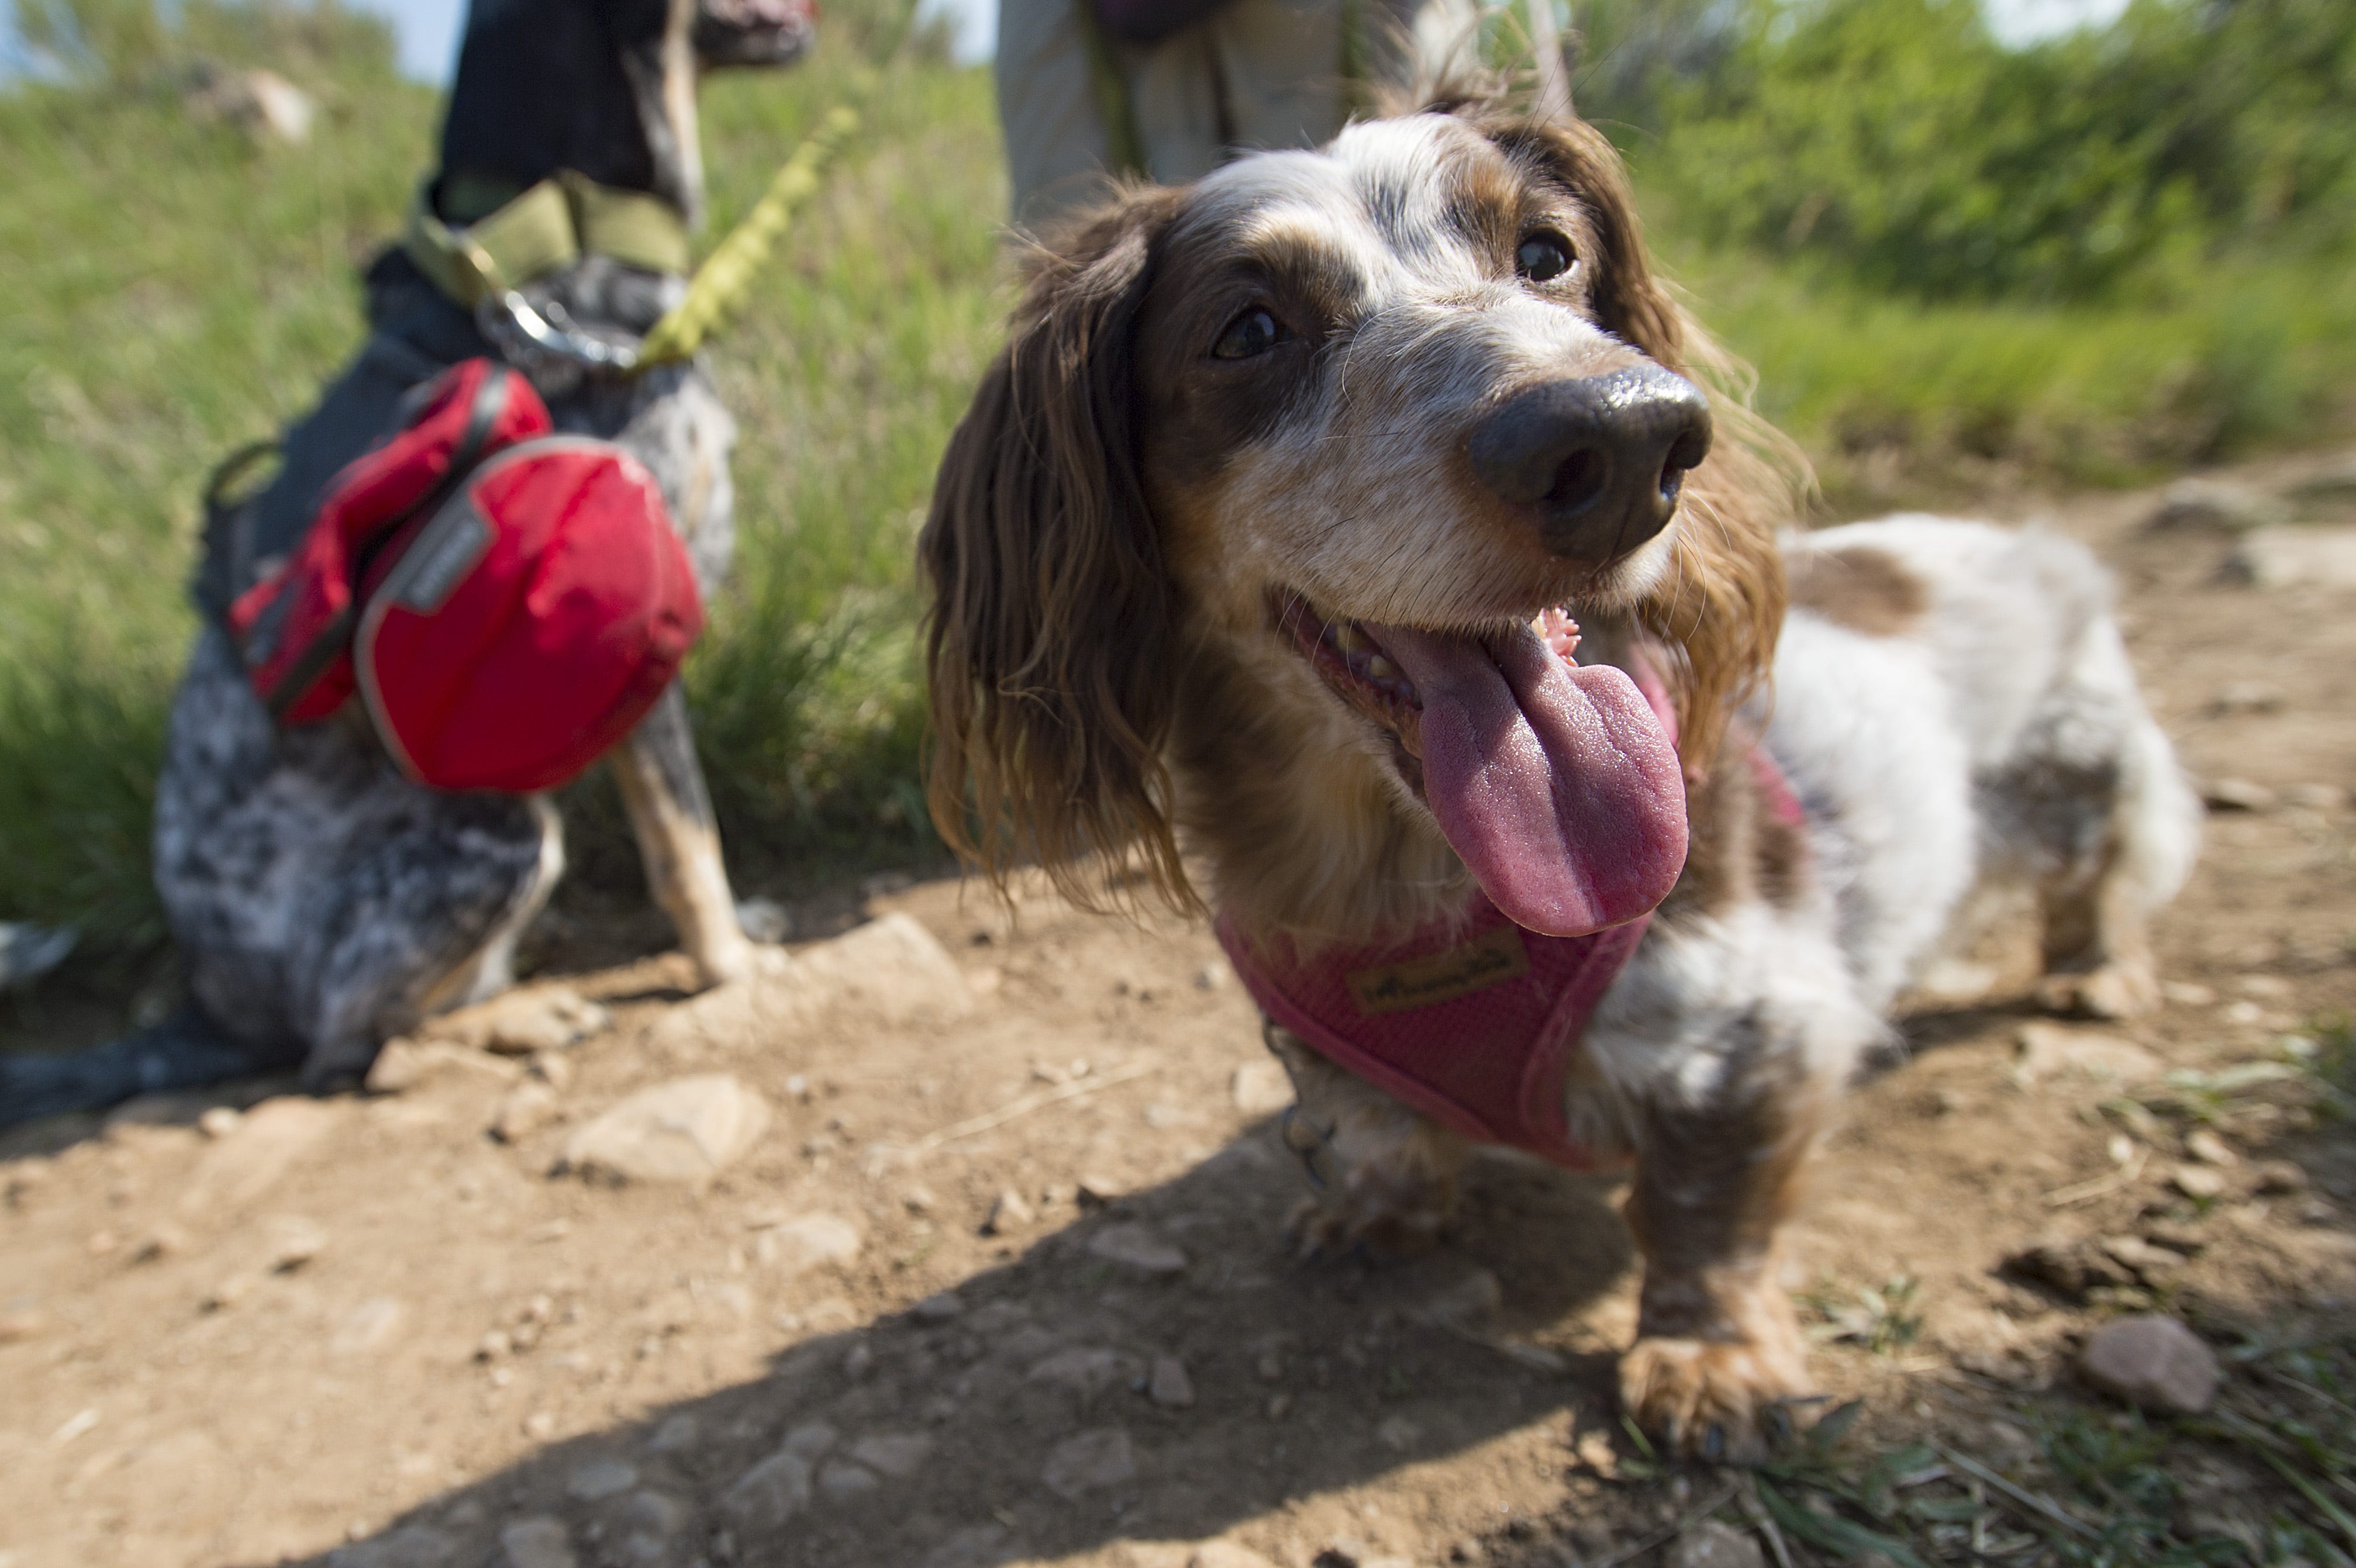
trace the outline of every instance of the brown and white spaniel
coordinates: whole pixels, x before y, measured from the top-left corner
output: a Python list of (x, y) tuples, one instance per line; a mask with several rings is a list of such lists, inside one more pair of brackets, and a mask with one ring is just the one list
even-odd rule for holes
[[(1900, 989), (1937, 955), (1976, 885), (2004, 878), (2037, 890), (2056, 998), (2112, 1012), (2147, 1005), (2156, 987), (2144, 928), (2190, 868), (2198, 812), (2137, 693), (2094, 560), (2063, 540), (1921, 517), (1788, 538), (1794, 468), (1774, 433), (1692, 378), (1716, 353), (1651, 272), (1617, 157), (1598, 132), (1471, 101), (1352, 126), (1323, 150), (1248, 155), (1187, 188), (1130, 190), (1037, 260), (1007, 342), (951, 443), (919, 552), (931, 584), (932, 805), (943, 833), (993, 876), (1033, 861), (1082, 902), (1115, 902), (1134, 886), (1215, 913), (1301, 1097), (1287, 1131), (1323, 1182), (1301, 1227), (1309, 1247), (1415, 1245), (1440, 1232), (1473, 1141), (1517, 1142), (1570, 1163), (1633, 1162), (1626, 1216), (1644, 1260), (1638, 1338), (1621, 1368), (1626, 1406), (1680, 1451), (1736, 1460), (1758, 1455), (1781, 1400), (1806, 1389), (1802, 1337), (1775, 1271), (1775, 1235), (1829, 1112)], [(1519, 1044), (1491, 1038), (1518, 1008)]]

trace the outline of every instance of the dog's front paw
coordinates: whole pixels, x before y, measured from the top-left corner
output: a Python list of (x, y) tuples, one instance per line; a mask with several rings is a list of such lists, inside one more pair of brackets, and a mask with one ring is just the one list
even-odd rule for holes
[(758, 949), (732, 923), (731, 929), (706, 933), (696, 940), (682, 944), (698, 969), (703, 987), (708, 989), (750, 976), (755, 970)]
[(1377, 1195), (1343, 1191), (1302, 1200), (1290, 1216), (1287, 1232), (1301, 1261), (1339, 1256), (1358, 1249), (1381, 1261), (1401, 1260), (1429, 1251), (1440, 1242), (1453, 1211), (1452, 1195), (1427, 1194), (1419, 1200), (1404, 1193), (1387, 1192)]
[(1621, 1360), (1621, 1399), (1630, 1416), (1679, 1456), (1740, 1465), (1755, 1464), (1766, 1458), (1770, 1439), (1789, 1429), (1787, 1402), (1804, 1392), (1804, 1353), (1796, 1332), (1761, 1339), (1708, 1340), (1663, 1337), (1641, 1337)]
[(2157, 976), (2149, 964), (2118, 960), (2084, 972), (2049, 974), (2040, 984), (2037, 995), (2040, 1008), (2062, 1016), (2115, 1021), (2146, 1015), (2157, 1009), (2161, 1000)]

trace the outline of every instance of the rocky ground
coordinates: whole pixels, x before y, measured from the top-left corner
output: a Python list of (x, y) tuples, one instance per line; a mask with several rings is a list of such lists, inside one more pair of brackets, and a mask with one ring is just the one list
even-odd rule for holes
[[(2131, 1027), (2043, 1020), (1996, 950), (1978, 1001), (1925, 999), (1850, 1107), (1792, 1237), (1787, 1271), (1818, 1339), (1824, 1424), (1759, 1474), (1662, 1467), (1616, 1421), (1611, 1369), (1633, 1326), (1632, 1264), (1612, 1182), (1495, 1157), (1479, 1165), (1459, 1234), (1410, 1264), (1295, 1264), (1281, 1237), (1303, 1179), (1271, 1131), (1286, 1092), (1207, 931), (1171, 920), (1104, 921), (1024, 889), (1012, 912), (951, 883), (869, 887), (851, 933), (775, 955), (754, 984), (690, 998), (675, 955), (558, 976), (387, 1052), (369, 1094), (313, 1102), (270, 1083), (17, 1130), (0, 1147), (0, 1568), (308, 1562), (354, 1568), (1059, 1563), (1155, 1568), (1801, 1563), (2346, 1562), (2356, 1544), (2356, 1148), (2349, 1132), (2356, 840), (2356, 581), (2344, 535), (2270, 517), (2265, 494), (2179, 494), (2182, 527), (2147, 530), (2158, 495), (2111, 496), (2046, 510), (2114, 561), (2151, 700), (2213, 800), (2204, 866), (2160, 932), (2169, 1005)], [(2235, 476), (2272, 493), (2328, 470), (2321, 460)], [(2204, 1411), (2145, 1414), (2089, 1383), (2090, 1370), (2151, 1403)]]

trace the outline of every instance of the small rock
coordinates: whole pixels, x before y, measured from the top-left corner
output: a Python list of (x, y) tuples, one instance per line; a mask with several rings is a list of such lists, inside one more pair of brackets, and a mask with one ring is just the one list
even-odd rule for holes
[(825, 1266), (847, 1264), (858, 1256), (863, 1244), (859, 1232), (850, 1222), (833, 1215), (815, 1213), (789, 1217), (762, 1230), (755, 1237), (754, 1250), (756, 1260), (788, 1278)]
[(1295, 1096), (1291, 1081), (1280, 1061), (1264, 1058), (1248, 1061), (1236, 1067), (1231, 1082), (1231, 1097), (1237, 1113), (1252, 1119), (1280, 1114), (1293, 1105)]
[(2219, 997), (2214, 988), (2197, 983), (2163, 980), (2160, 988), (2163, 997), (2170, 1004), (2188, 1007), (2203, 1008), (2214, 1006)]
[(1031, 1367), (1025, 1381), (1064, 1388), (1086, 1403), (1112, 1387), (1130, 1385), (1138, 1373), (1134, 1360), (1121, 1352), (1102, 1347), (1076, 1347), (1057, 1352)]
[(2162, 1220), (2148, 1223), (2143, 1227), (2142, 1235), (2144, 1240), (2155, 1245), (2190, 1257), (2205, 1250), (2208, 1239), (2194, 1225), (2175, 1223)]
[(2225, 576), (2261, 588), (2308, 586), (2345, 588), (2356, 585), (2356, 529), (2339, 528), (2269, 528), (2245, 534), (2226, 561)]
[(1238, 1543), (1226, 1541), (1214, 1541), (1202, 1543), (1185, 1559), (1185, 1568), (1275, 1568), (1275, 1564), (1262, 1554)]
[(460, 1541), (444, 1531), (425, 1525), (408, 1525), (371, 1540), (335, 1548), (327, 1554), (326, 1568), (443, 1568), (464, 1556)]
[(1128, 1191), (1127, 1185), (1105, 1174), (1087, 1174), (1078, 1179), (1074, 1191), (1075, 1201), (1083, 1209), (1108, 1207), (1119, 1200)]
[(963, 1314), (965, 1306), (961, 1298), (953, 1291), (944, 1291), (919, 1300), (910, 1307), (910, 1314), (921, 1322), (937, 1324), (949, 1321)]
[(619, 1510), (617, 1521), (623, 1529), (652, 1539), (659, 1544), (679, 1535), (691, 1522), (692, 1511), (688, 1503), (668, 1493), (643, 1489), (632, 1495)]
[(564, 1525), (556, 1519), (541, 1517), (520, 1520), (503, 1529), (499, 1538), (504, 1568), (576, 1568), (576, 1563)]
[(1148, 1392), (1151, 1402), (1165, 1408), (1181, 1409), (1192, 1407), (1195, 1399), (1194, 1390), (1183, 1362), (1176, 1357), (1162, 1356), (1153, 1360), (1149, 1379)]
[(2261, 1161), (2254, 1168), (2255, 1190), (2263, 1194), (2285, 1194), (2305, 1192), (2309, 1185), (2308, 1178), (2303, 1168), (2292, 1161), (2285, 1159)]
[(704, 1181), (748, 1151), (767, 1129), (771, 1111), (763, 1098), (733, 1074), (718, 1073), (676, 1079), (636, 1093), (573, 1134), (566, 1143), (562, 1168), (618, 1180)]
[(886, 1477), (904, 1480), (914, 1476), (934, 1449), (934, 1439), (923, 1434), (874, 1434), (855, 1443), (849, 1451), (851, 1458)]
[(523, 1070), (513, 1061), (446, 1040), (396, 1038), (382, 1045), (364, 1079), (364, 1088), (371, 1094), (402, 1093), (448, 1070), (502, 1083), (510, 1083), (520, 1077)]
[(1694, 1524), (1682, 1531), (1667, 1554), (1668, 1568), (1764, 1568), (1764, 1557), (1759, 1545), (1750, 1534), (1713, 1519)]
[(1606, 1480), (1617, 1479), (1619, 1473), (1618, 1456), (1610, 1440), (1601, 1432), (1591, 1430), (1579, 1435), (1573, 1448), (1580, 1463)]
[(904, 1208), (909, 1214), (921, 1216), (928, 1213), (936, 1207), (937, 1200), (931, 1189), (919, 1184), (909, 1187), (903, 1192), (901, 1200)]
[(1005, 1236), (1026, 1229), (1035, 1222), (1036, 1212), (1019, 1192), (1008, 1188), (998, 1194), (981, 1228), (982, 1234), (992, 1236)]
[(735, 911), (739, 926), (747, 939), (758, 944), (774, 944), (784, 942), (792, 933), (793, 923), (789, 911), (775, 898), (757, 895), (736, 901)]
[(1175, 1275), (1186, 1269), (1188, 1260), (1184, 1253), (1141, 1223), (1125, 1223), (1107, 1225), (1088, 1240), (1087, 1250), (1092, 1255), (1155, 1275)]
[(685, 1452), (695, 1446), (699, 1435), (699, 1423), (694, 1415), (683, 1413), (671, 1415), (660, 1423), (649, 1438), (647, 1445), (649, 1452), (659, 1454), (670, 1454)]
[(2144, 526), (2150, 530), (2203, 529), (2240, 533), (2287, 521), (2287, 511), (2281, 502), (2264, 492), (2244, 485), (2201, 477), (2184, 477), (2169, 485), (2159, 505), (2147, 518)]
[(183, 102), (193, 119), (228, 123), (241, 129), (256, 143), (304, 144), (309, 138), (317, 107), (311, 97), (274, 72), (259, 68), (230, 69), (207, 61), (196, 68)]
[(839, 1439), (838, 1429), (823, 1420), (801, 1424), (790, 1430), (783, 1439), (779, 1450), (814, 1463), (832, 1449)]
[(2189, 1134), (2184, 1140), (2187, 1153), (2195, 1159), (2208, 1165), (2222, 1168), (2233, 1168), (2241, 1163), (2240, 1157), (2211, 1129), (2201, 1126)]
[(2138, 1315), (2108, 1322), (2091, 1336), (2080, 1356), (2080, 1372), (2094, 1386), (2144, 1408), (2163, 1413), (2196, 1413), (2205, 1410), (2213, 1399), (2222, 1377), (2217, 1359), (2210, 1348), (2179, 1320), (2157, 1315)]
[(845, 1460), (831, 1461), (820, 1469), (817, 1478), (817, 1488), (831, 1501), (848, 1502), (883, 1488), (882, 1478), (866, 1467)]
[(513, 1146), (557, 1117), (559, 1100), (554, 1088), (545, 1082), (527, 1082), (518, 1085), (504, 1097), (495, 1114), (489, 1131), (500, 1141)]
[(420, 1036), (503, 1056), (527, 1057), (543, 1052), (560, 1051), (612, 1027), (611, 1010), (561, 985), (514, 989), (487, 1002), (445, 1014), (423, 1027)]
[(1123, 1428), (1103, 1427), (1081, 1432), (1057, 1444), (1050, 1453), (1041, 1475), (1048, 1489), (1067, 1500), (1133, 1478), (1137, 1473), (1130, 1439)]
[(2241, 777), (2227, 776), (2207, 780), (2201, 786), (2201, 798), (2211, 812), (2235, 812), (2262, 813), (2272, 809), (2276, 803), (2276, 792), (2265, 785)]
[(2285, 694), (2279, 686), (2265, 681), (2238, 681), (2221, 687), (2209, 702), (2209, 713), (2220, 717), (2254, 713), (2266, 713), (2279, 710), (2285, 704)]
[(232, 1308), (252, 1296), (261, 1284), (260, 1276), (251, 1273), (236, 1273), (222, 1278), (200, 1299), (199, 1308), (206, 1312), (221, 1312)]
[(187, 1235), (177, 1228), (166, 1224), (157, 1227), (133, 1244), (129, 1260), (135, 1264), (151, 1263), (186, 1252), (188, 1244)]
[(217, 1105), (209, 1108), (199, 1115), (197, 1121), (198, 1129), (206, 1138), (217, 1140), (226, 1137), (236, 1131), (242, 1120), (242, 1114), (234, 1107)]
[(0, 1313), (0, 1344), (16, 1343), (37, 1337), (48, 1328), (48, 1318), (41, 1313), (28, 1308)]
[(1418, 1423), (1404, 1414), (1395, 1414), (1379, 1423), (1376, 1431), (1376, 1439), (1385, 1446), (1396, 1452), (1404, 1453), (1414, 1447), (1422, 1435), (1422, 1430)]
[(863, 1380), (873, 1369), (874, 1357), (872, 1349), (863, 1339), (852, 1345), (846, 1352), (841, 1367), (846, 1378), (854, 1381)]
[(1223, 990), (1234, 978), (1233, 967), (1223, 958), (1217, 958), (1202, 966), (1194, 976), (1194, 985), (1199, 990), (1215, 993)]
[(1451, 1285), (1430, 1297), (1414, 1314), (1421, 1320), (1449, 1329), (1478, 1335), (1487, 1332), (1503, 1302), (1503, 1284), (1493, 1271), (1476, 1268)]
[(2183, 1194), (2199, 1201), (2211, 1201), (2223, 1195), (2228, 1186), (2227, 1179), (2215, 1169), (2201, 1166), (2179, 1165), (2174, 1169), (2170, 1178), (2171, 1184)]
[(1293, 1396), (1289, 1391), (1273, 1394), (1266, 1403), (1263, 1413), (1269, 1422), (1280, 1422), (1286, 1418), (1294, 1402)]
[(578, 1502), (597, 1502), (628, 1490), (637, 1485), (638, 1474), (634, 1466), (616, 1458), (604, 1458), (591, 1461), (574, 1469), (566, 1482), (567, 1495)]
[(2095, 1079), (2132, 1083), (2160, 1076), (2165, 1065), (2155, 1053), (2128, 1040), (2114, 1036), (2040, 1022), (2022, 1025), (2016, 1036), (2017, 1052), (2014, 1075), (2026, 1084), (2067, 1070)]
[(553, 1435), (556, 1425), (554, 1414), (546, 1411), (537, 1411), (528, 1415), (521, 1424), (521, 1428), (525, 1435), (535, 1441), (545, 1441)]
[(265, 1265), (271, 1273), (292, 1273), (312, 1261), (327, 1246), (327, 1233), (313, 1221), (296, 1216), (276, 1216), (268, 1223)]
[(340, 1357), (362, 1353), (379, 1349), (391, 1339), (406, 1312), (401, 1301), (389, 1296), (380, 1296), (362, 1300), (341, 1318), (328, 1343), (331, 1352)]
[(514, 1348), (511, 1337), (503, 1329), (494, 1328), (486, 1332), (476, 1347), (473, 1357), (477, 1361), (488, 1362), (497, 1360), (509, 1355)]
[(2172, 1277), (2182, 1269), (2187, 1261), (2184, 1255), (2165, 1247), (2155, 1245), (2139, 1237), (2125, 1235), (2104, 1239), (2100, 1243), (2103, 1253), (2148, 1285), (2158, 1285)]
[(738, 1528), (766, 1532), (781, 1529), (809, 1504), (813, 1490), (810, 1465), (797, 1454), (779, 1452), (756, 1464), (742, 1475), (720, 1499), (720, 1509)]

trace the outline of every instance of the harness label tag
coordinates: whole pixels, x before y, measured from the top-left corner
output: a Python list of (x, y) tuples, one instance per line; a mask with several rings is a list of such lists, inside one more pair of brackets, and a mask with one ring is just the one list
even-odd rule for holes
[(1519, 928), (1507, 923), (1459, 946), (1419, 959), (1348, 972), (1345, 983), (1360, 1013), (1370, 1016), (1416, 1009), (1453, 1000), (1527, 975), (1532, 967)]

